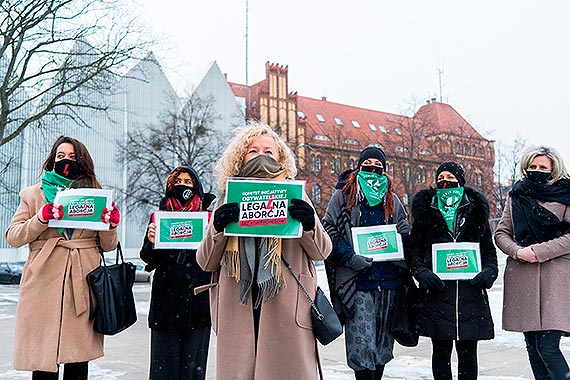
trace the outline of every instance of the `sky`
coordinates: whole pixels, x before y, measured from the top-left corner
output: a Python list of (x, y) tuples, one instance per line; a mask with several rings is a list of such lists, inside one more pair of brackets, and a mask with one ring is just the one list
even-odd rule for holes
[[(273, 1), (249, 0), (249, 26), (248, 83), (252, 84), (264, 79), (266, 61), (289, 66), (289, 90), (313, 98), (327, 97), (329, 101), (394, 113), (406, 113), (411, 102), (420, 105), (434, 97), (451, 105), (485, 137), (508, 147), (518, 135), (530, 145), (550, 145), (560, 151), (566, 163), (570, 167), (570, 133), (564, 109), (570, 104), (570, 44), (569, 2), (562, 0), (533, 1), (527, 0), (482, 0), (475, 2), (447, 0), (409, 0), (391, 1), (369, 0), (342, 1), (334, 0), (289, 0), (278, 3)], [(215, 60), (231, 82), (246, 83), (245, 46), (245, 1), (231, 0), (133, 0), (147, 29), (161, 40), (154, 52), (176, 88), (192, 87), (186, 80)]]

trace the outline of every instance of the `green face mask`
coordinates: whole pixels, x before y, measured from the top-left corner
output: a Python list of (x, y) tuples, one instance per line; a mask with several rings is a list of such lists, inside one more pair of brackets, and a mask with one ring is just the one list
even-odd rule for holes
[(450, 231), (454, 233), (454, 224), (458, 207), (463, 197), (464, 191), (464, 187), (459, 187), (457, 188), (437, 189), (438, 207), (443, 216)]
[(372, 208), (382, 202), (387, 190), (387, 186), (388, 180), (385, 175), (379, 175), (375, 173), (360, 171), (358, 173), (358, 181), (363, 193), (369, 204)]

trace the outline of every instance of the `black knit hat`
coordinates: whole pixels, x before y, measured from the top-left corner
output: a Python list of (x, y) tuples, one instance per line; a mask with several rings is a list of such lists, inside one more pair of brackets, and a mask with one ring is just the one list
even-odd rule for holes
[(359, 168), (366, 159), (374, 158), (379, 160), (382, 164), (384, 169), (386, 169), (386, 158), (385, 154), (380, 148), (372, 146), (365, 148), (361, 153), (358, 161), (357, 168)]
[(453, 174), (458, 181), (460, 186), (463, 187), (465, 183), (464, 173), (464, 169), (462, 168), (460, 164), (457, 163), (452, 161), (448, 161), (441, 164), (438, 168), (436, 172), (436, 180), (439, 175), (442, 171), (447, 171)]

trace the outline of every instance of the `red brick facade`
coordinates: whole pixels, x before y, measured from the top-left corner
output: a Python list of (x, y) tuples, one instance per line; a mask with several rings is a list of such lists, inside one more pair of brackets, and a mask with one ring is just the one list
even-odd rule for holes
[(493, 141), (485, 139), (458, 113), (448, 104), (432, 101), (424, 105), (411, 117), (330, 102), (326, 98), (316, 99), (301, 96), (288, 91), (288, 67), (266, 63), (266, 78), (251, 86), (229, 83), (235, 95), (245, 99), (247, 119), (255, 119), (273, 126), (288, 143), (297, 156), (299, 172), (298, 179), (307, 180), (307, 191), (319, 213), (323, 215), (340, 173), (354, 165), (361, 150), (370, 145), (380, 146), (387, 155), (387, 171), (393, 178), (396, 192), (406, 206), (415, 192), (434, 184), (435, 169), (442, 161), (453, 160), (461, 163), (465, 169), (467, 185), (480, 189), (492, 204), (493, 200), (493, 167), (495, 162)]

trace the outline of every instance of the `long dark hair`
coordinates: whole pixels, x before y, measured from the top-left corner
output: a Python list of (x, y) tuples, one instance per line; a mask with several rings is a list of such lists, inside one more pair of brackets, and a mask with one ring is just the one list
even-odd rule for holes
[(43, 164), (42, 168), (46, 171), (52, 171), (54, 168), (57, 149), (62, 143), (69, 143), (74, 147), (75, 159), (79, 169), (78, 177), (72, 182), (71, 187), (82, 188), (80, 187), (102, 188), (96, 177), (94, 170), (94, 164), (92, 158), (84, 144), (77, 140), (71, 137), (62, 135), (57, 138)]
[[(356, 204), (358, 188), (357, 183), (357, 178), (359, 169), (356, 169), (349, 174), (343, 187), (342, 188), (343, 193), (347, 194), (347, 203), (345, 209), (349, 210)], [(387, 177), (388, 181), (387, 186), (387, 190), (384, 199), (385, 220), (387, 221), (393, 214), (394, 208), (394, 198), (392, 190), (392, 179), (387, 173), (383, 174)]]

